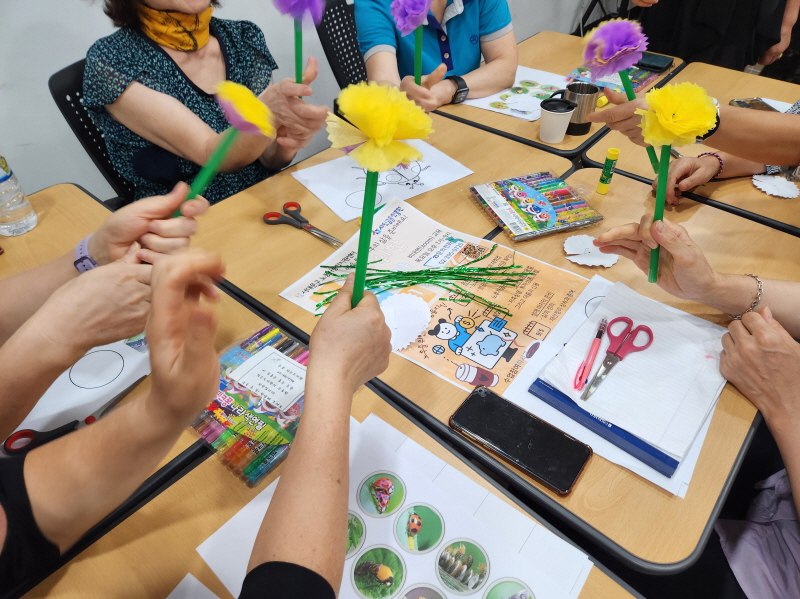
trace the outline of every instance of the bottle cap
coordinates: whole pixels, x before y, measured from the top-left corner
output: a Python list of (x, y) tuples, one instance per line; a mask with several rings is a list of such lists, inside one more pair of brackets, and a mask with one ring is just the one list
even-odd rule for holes
[(608, 98), (604, 95), (601, 95), (597, 100), (595, 105), (599, 108), (606, 106), (609, 102)]

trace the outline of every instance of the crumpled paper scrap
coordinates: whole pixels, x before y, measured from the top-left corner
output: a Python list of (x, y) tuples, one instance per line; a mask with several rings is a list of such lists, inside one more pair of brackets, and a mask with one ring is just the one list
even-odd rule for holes
[(594, 238), (588, 235), (575, 235), (568, 238), (564, 241), (564, 249), (567, 254), (567, 259), (577, 264), (588, 266), (598, 266), (609, 267), (615, 265), (619, 258), (619, 255), (601, 253), (599, 249), (593, 245)]
[(784, 177), (776, 175), (754, 175), (752, 178), (753, 185), (768, 194), (774, 196), (791, 199), (798, 197), (800, 191), (794, 182), (789, 181)]
[(400, 293), (392, 295), (381, 303), (381, 309), (384, 314), (386, 323), (391, 332), (391, 338), (392, 350), (397, 351), (404, 349), (425, 331), (430, 323), (431, 315), (429, 305), (418, 296), (405, 293)]

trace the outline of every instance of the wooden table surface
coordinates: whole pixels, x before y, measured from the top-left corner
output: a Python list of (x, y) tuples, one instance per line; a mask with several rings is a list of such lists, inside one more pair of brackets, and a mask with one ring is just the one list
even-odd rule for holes
[[(793, 103), (800, 99), (800, 85), (701, 63), (691, 63), (675, 76), (669, 83), (692, 82), (701, 86), (722, 104), (728, 104), (731, 99), (761, 97)], [(753, 186), (747, 177), (703, 185), (694, 190), (698, 194), (740, 207), (750, 211), (781, 220), (787, 200), (768, 196)], [(621, 133), (612, 130), (585, 152), (584, 156), (593, 162), (603, 164), (607, 150), (613, 147), (622, 150), (615, 169), (650, 179), (655, 177), (645, 149), (632, 143)], [(682, 154), (694, 156), (714, 150), (701, 144), (680, 148)], [(793, 224), (800, 224), (800, 218), (795, 217)]]
[[(196, 547), (230, 518), (279, 474), (280, 468), (253, 490), (234, 478), (216, 457), (211, 457), (31, 591), (25, 597), (86, 598), (166, 597), (188, 571), (221, 597), (231, 596), (196, 551)], [(0, 257), (0, 279), (37, 266), (70, 250), (78, 241), (97, 228), (109, 214), (106, 208), (75, 186), (64, 183), (31, 195), (30, 200), (40, 219), (37, 229), (20, 237), (4, 239), (5, 254)], [(361, 388), (354, 399), (352, 415), (361, 422), (370, 414), (375, 414), (516, 508), (531, 516), (466, 464), (368, 389)], [(219, 351), (263, 326), (264, 320), (224, 294), (217, 308), (219, 319), (216, 344)], [(580, 596), (584, 598), (621, 598), (630, 596), (628, 592), (600, 569), (594, 566)], [(181, 436), (162, 465), (196, 441), (196, 435), (188, 429)], [(149, 377), (129, 395), (125, 402), (149, 391)], [(207, 219), (203, 226), (212, 226)]]
[[(720, 402), (686, 499), (677, 498), (602, 458), (593, 459), (571, 497), (549, 496), (635, 556), (659, 564), (670, 564), (686, 559), (697, 547), (725, 481), (756, 413), (753, 406), (728, 386)], [(258, 214), (277, 207), (298, 189), (297, 183), (283, 173), (216, 206), (204, 218), (195, 243), (221, 252), (227, 263), (227, 279), (307, 332), (312, 332), (316, 317), (277, 295), (331, 254), (331, 248), (288, 227), (274, 227), (265, 232)], [(788, 268), (800, 270), (799, 265), (773, 259), (775, 255), (796, 255), (800, 241), (735, 217), (687, 202), (668, 216), (688, 226), (698, 242), (708, 249), (712, 264), (724, 271), (745, 272), (756, 263), (762, 276), (774, 276)], [(445, 423), (462, 400), (465, 392), (395, 354), (381, 379)], [(622, 222), (637, 221), (653, 202), (648, 185), (617, 175), (605, 198), (593, 193), (599, 177), (599, 169), (582, 169), (568, 179), (591, 190), (589, 200), (607, 219), (590, 233), (595, 234)], [(466, 184), (456, 183), (411, 201), (418, 209), (458, 230), (483, 218), (482, 211), (470, 201)], [(724, 325), (725, 317), (709, 308), (676, 300), (656, 287), (646, 284), (646, 278), (622, 260), (611, 270), (599, 272), (611, 280), (620, 280), (647, 295)], [(514, 245), (522, 252), (588, 277), (599, 270), (575, 265), (565, 260), (561, 248), (566, 233)], [(302, 208), (323, 228), (345, 240), (356, 226), (322, 220), (326, 209), (300, 187)], [(539, 163), (528, 160), (524, 165), (492, 164), (492, 168), (512, 176), (539, 169)], [(458, 153), (480, 144), (459, 143), (449, 155), (468, 164)], [(467, 164), (476, 171), (475, 182), (498, 178)], [(738, 242), (733, 245), (723, 231), (736, 232)], [(504, 232), (496, 240), (511, 245)], [(774, 252), (777, 243), (787, 252)], [(480, 226), (466, 232), (480, 233)], [(471, 137), (483, 133), (472, 129)]]
[[(551, 31), (543, 31), (518, 44), (518, 61), (520, 65), (560, 75), (565, 76), (581, 65), (583, 60), (584, 38)], [(603, 127), (599, 124), (592, 124), (590, 131), (586, 135), (578, 136), (566, 135), (563, 141), (557, 144), (549, 144), (539, 139), (540, 124), (538, 120), (530, 122), (468, 105), (445, 105), (437, 110), (442, 113), (450, 115), (491, 128), (497, 131), (517, 136), (571, 155), (576, 154), (581, 145), (594, 136)], [(650, 84), (650, 88), (669, 75), (683, 63), (682, 59), (675, 57), (673, 66)]]

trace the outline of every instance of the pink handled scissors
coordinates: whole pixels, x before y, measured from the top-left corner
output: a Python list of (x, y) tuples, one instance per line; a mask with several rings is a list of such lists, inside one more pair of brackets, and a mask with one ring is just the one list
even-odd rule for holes
[[(631, 353), (642, 351), (648, 348), (653, 342), (653, 332), (648, 326), (640, 325), (634, 328), (632, 319), (623, 316), (614, 319), (609, 322), (606, 333), (610, 341), (606, 356), (600, 368), (580, 398), (586, 400), (593, 394), (615, 366), (622, 360)], [(614, 333), (613, 328), (616, 323), (625, 323), (624, 327), (618, 335)], [(645, 335), (647, 339), (645, 344), (635, 345), (637, 338), (640, 334)]]

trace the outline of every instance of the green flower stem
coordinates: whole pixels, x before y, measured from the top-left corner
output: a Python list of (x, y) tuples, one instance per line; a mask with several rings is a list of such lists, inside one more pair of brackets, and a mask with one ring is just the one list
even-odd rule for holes
[(415, 35), (414, 71), (415, 81), (416, 85), (421, 85), (422, 71), (422, 57), (423, 35), (423, 26), (421, 25), (416, 28), (414, 35)]
[[(216, 175), (222, 163), (229, 152), (233, 144), (239, 133), (237, 129), (231, 127), (222, 133), (220, 141), (208, 160), (203, 166), (193, 181), (186, 201), (191, 200), (198, 196), (203, 194), (210, 183)], [(181, 209), (179, 206), (173, 214), (173, 218), (181, 216)]]
[(302, 19), (294, 19), (294, 37), (295, 63), (296, 83), (301, 84), (303, 79), (303, 44), (302, 23)]
[[(657, 191), (653, 222), (663, 220), (668, 174), (670, 159), (670, 145), (663, 145), (661, 148), (661, 157), (659, 165)], [(656, 283), (658, 279), (658, 273), (660, 245), (651, 251), (648, 277), (648, 281), (652, 283)]]
[(378, 172), (367, 171), (367, 176), (362, 213), (354, 286), (352, 296), (352, 308), (356, 307), (363, 297), (364, 292), (367, 266), (369, 262), (369, 251), (371, 242), (378, 178)]
[[(627, 70), (623, 70), (618, 73), (623, 84), (628, 100), (631, 101), (636, 99), (636, 97), (632, 84), (628, 75)], [(657, 173), (659, 169), (659, 162), (655, 150), (652, 146), (647, 146), (646, 148), (654, 173)]]

